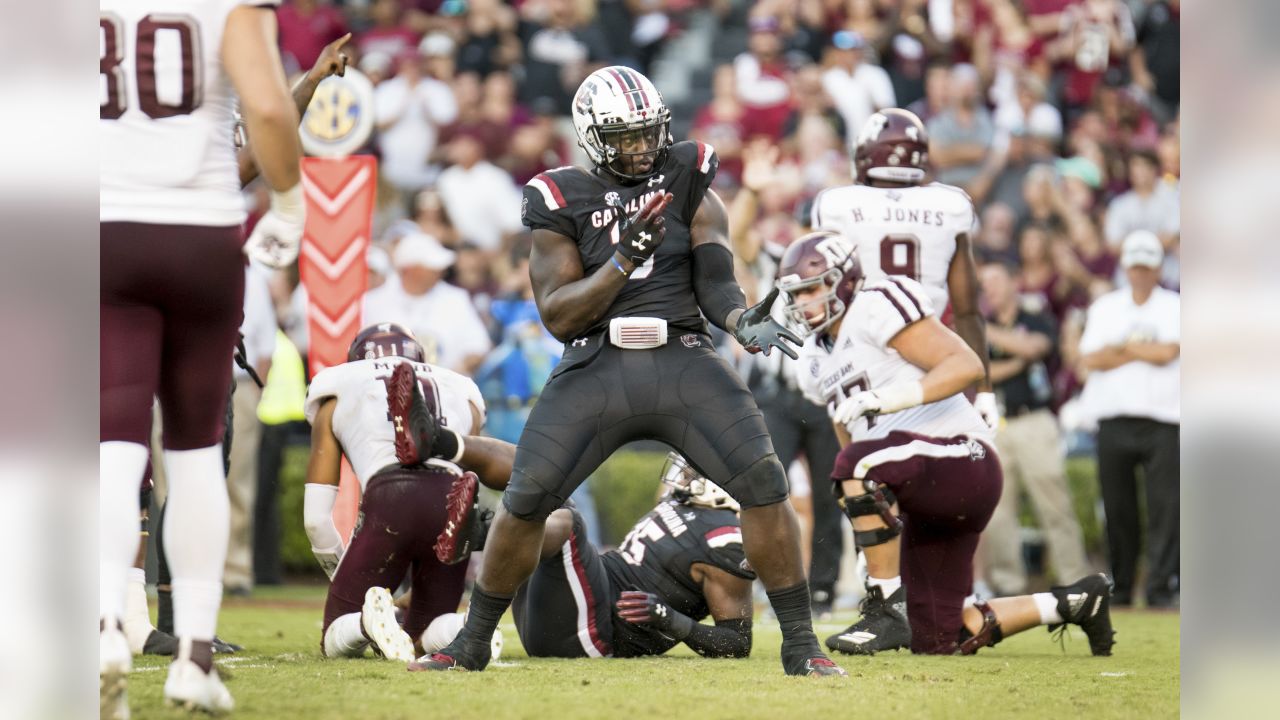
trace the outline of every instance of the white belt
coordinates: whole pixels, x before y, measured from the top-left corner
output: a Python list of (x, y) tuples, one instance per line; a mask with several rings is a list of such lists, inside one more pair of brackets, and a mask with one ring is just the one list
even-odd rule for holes
[(611, 344), (624, 349), (650, 349), (664, 345), (667, 340), (667, 320), (659, 318), (639, 317), (622, 317), (611, 319), (609, 329), (609, 336)]

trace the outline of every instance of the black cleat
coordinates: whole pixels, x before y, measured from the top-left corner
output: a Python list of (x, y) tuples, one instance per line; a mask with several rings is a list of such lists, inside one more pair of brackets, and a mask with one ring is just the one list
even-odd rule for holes
[(842, 632), (826, 639), (826, 646), (831, 650), (854, 655), (873, 655), (877, 652), (909, 648), (912, 639), (910, 626), (906, 615), (905, 588), (899, 587), (888, 599), (884, 598), (880, 586), (868, 586), (868, 591), (860, 606), (861, 618)]
[(847, 677), (847, 673), (827, 657), (817, 645), (816, 638), (793, 650), (789, 650), (784, 644), (782, 651), (782, 660), (784, 671), (787, 675), (793, 676), (816, 677), (825, 677), (834, 676)]
[(425, 406), (413, 367), (406, 361), (399, 364), (394, 370), (387, 386), (388, 394), (388, 409), (392, 419), (395, 435), (395, 446), (397, 459), (402, 466), (414, 466), (429, 458), (429, 450), (422, 447), (423, 439), (420, 430), (412, 426), (411, 418), (415, 404)]
[(1110, 606), (1112, 583), (1104, 573), (1095, 573), (1067, 586), (1052, 587), (1050, 591), (1058, 601), (1057, 610), (1065, 622), (1048, 625), (1049, 632), (1057, 631), (1060, 643), (1065, 633), (1066, 624), (1077, 624), (1087, 635), (1093, 656), (1111, 656), (1115, 633), (1112, 627), (1110, 615)]
[(483, 671), (489, 662), (491, 655), (491, 643), (468, 643), (466, 637), (468, 631), (464, 628), (456, 638), (447, 646), (439, 651), (425, 656), (408, 664), (407, 669), (412, 672), (453, 671)]
[(243, 650), (243, 646), (233, 643), (225, 641), (216, 636), (212, 639), (212, 646), (214, 654), (233, 654)]
[(442, 564), (453, 565), (467, 559), (471, 553), (482, 550), (494, 512), (483, 510), (475, 503), (479, 484), (477, 476), (468, 471), (454, 481), (446, 498), (447, 518), (433, 548), (437, 558)]
[(177, 651), (177, 641), (175, 637), (162, 631), (153, 629), (146, 638), (142, 650), (142, 654), (147, 655), (173, 656)]

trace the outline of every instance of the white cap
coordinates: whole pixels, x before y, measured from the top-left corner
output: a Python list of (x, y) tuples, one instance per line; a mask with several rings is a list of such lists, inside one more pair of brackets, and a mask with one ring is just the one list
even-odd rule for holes
[(394, 264), (397, 269), (414, 266), (421, 266), (436, 270), (444, 270), (453, 265), (457, 254), (446, 248), (433, 237), (424, 233), (415, 231), (406, 234), (399, 240), (394, 253)]
[(374, 51), (365, 55), (359, 62), (359, 69), (367, 74), (382, 74), (390, 72), (393, 62), (393, 58), (385, 52)]
[(1164, 251), (1160, 240), (1154, 233), (1144, 230), (1138, 230), (1129, 234), (1125, 239), (1122, 246), (1121, 265), (1126, 269), (1136, 266), (1143, 266), (1155, 269), (1161, 268), (1163, 261)]
[(439, 56), (452, 56), (456, 47), (455, 41), (447, 34), (440, 31), (430, 33), (423, 37), (418, 47), (418, 51), (421, 55), (426, 57)]

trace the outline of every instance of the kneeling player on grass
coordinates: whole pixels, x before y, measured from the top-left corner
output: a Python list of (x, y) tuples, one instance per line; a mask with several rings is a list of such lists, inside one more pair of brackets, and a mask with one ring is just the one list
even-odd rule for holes
[[(737, 502), (718, 486), (696, 473), (678, 453), (670, 453), (661, 481), (669, 487), (660, 504), (638, 521), (618, 549), (600, 553), (586, 540), (584, 520), (575, 508), (561, 507), (549, 516), (537, 568), (516, 593), (512, 608), (521, 642), (530, 657), (635, 657), (661, 654), (682, 642), (704, 657), (747, 657), (751, 651), (752, 572), (743, 552)], [(465, 469), (479, 469), (485, 484), (501, 490), (516, 446), (485, 438), (463, 438), (441, 427), (418, 428), (418, 444), (429, 452), (458, 458)], [(470, 475), (457, 480), (451, 496), (450, 521), (436, 548), (442, 559), (460, 563), (484, 535), (485, 523), (476, 523), (472, 506), (477, 480)], [(430, 655), (409, 666), (414, 671), (430, 659)], [(710, 614), (714, 626), (697, 622)]]
[(777, 287), (788, 296), (787, 312), (794, 324), (810, 332), (801, 353), (801, 388), (810, 399), (827, 407), (843, 446), (831, 474), (868, 565), (869, 579), (862, 620), (826, 641), (829, 648), (856, 655), (909, 646), (913, 652), (931, 654), (971, 654), (1010, 635), (1042, 624), (1082, 626), (1094, 655), (1109, 655), (1114, 641), (1109, 614), (1110, 583), (1101, 573), (1046, 593), (964, 605), (972, 584), (972, 563), (978, 540), (999, 499), (1003, 476), (984, 421), (961, 392), (984, 376), (978, 356), (934, 317), (931, 300), (916, 281), (896, 275), (866, 284), (853, 242), (841, 235), (823, 231), (801, 237), (783, 254)]
[[(423, 412), (429, 412), (435, 422), (477, 433), (483, 424), (484, 404), (476, 385), (464, 376), (426, 363), (422, 348), (403, 327), (389, 323), (367, 327), (354, 338), (346, 363), (320, 371), (312, 381), (305, 407), (306, 417), (313, 424), (312, 446), (304, 498), (304, 523), (316, 558), (332, 580), (324, 612), (322, 649), (326, 656), (359, 656), (370, 643), (379, 655), (407, 662), (415, 658), (413, 642), (435, 617), (457, 609), (464, 586), (465, 565), (446, 565), (438, 561), (431, 547), (446, 524), (446, 497), (453, 482), (464, 474), (454, 463), (434, 458), (421, 463), (399, 441), (415, 394)], [(346, 552), (332, 520), (343, 454), (347, 457), (362, 487), (360, 519)], [(389, 589), (397, 587), (409, 571), (414, 592), (402, 629), (395, 616)]]

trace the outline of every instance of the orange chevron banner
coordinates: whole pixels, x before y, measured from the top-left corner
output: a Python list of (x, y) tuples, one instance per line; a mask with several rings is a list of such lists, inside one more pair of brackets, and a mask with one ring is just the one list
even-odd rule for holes
[[(299, 259), (300, 278), (308, 293), (309, 371), (312, 377), (322, 369), (345, 362), (348, 348), (361, 326), (363, 296), (367, 288), (366, 251), (369, 245), (376, 188), (376, 159), (370, 156), (352, 156), (341, 158), (306, 157), (302, 159), (302, 182), (307, 204), (307, 217)], [(357, 517), (360, 493), (358, 482), (344, 459), (339, 492), (333, 515), (339, 534), (348, 542)]]

